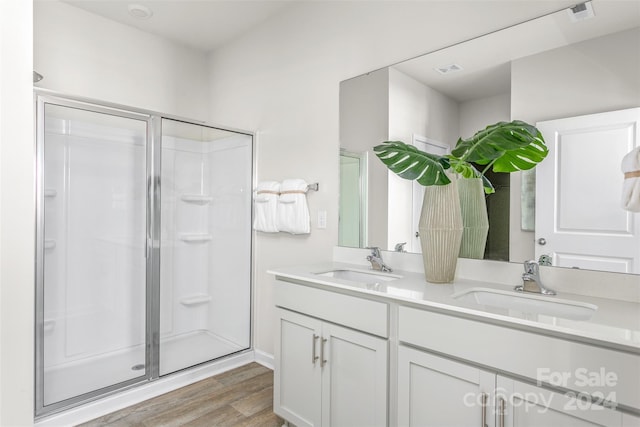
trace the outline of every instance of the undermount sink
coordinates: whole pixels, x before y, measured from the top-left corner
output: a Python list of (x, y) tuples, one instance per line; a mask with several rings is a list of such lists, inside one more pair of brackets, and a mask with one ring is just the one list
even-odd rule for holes
[(559, 317), (572, 320), (589, 320), (598, 308), (596, 305), (551, 297), (539, 296), (535, 294), (529, 294), (490, 289), (486, 288), (474, 288), (455, 294), (452, 297), (460, 301), (472, 303), (484, 306), (502, 309), (513, 310), (526, 313), (537, 314)]
[(315, 274), (319, 276), (331, 277), (337, 279), (344, 280), (366, 284), (373, 284), (396, 280), (402, 276), (393, 275), (384, 273), (369, 272), (346, 269), (337, 269)]

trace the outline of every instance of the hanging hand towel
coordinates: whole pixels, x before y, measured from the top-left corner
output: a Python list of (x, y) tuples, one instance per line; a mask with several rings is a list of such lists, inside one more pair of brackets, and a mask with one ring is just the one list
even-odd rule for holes
[(640, 147), (637, 147), (623, 157), (621, 168), (625, 176), (624, 179), (622, 197), (622, 205), (625, 210), (633, 212), (640, 212)]
[(278, 200), (277, 224), (278, 230), (294, 234), (306, 234), (310, 233), (310, 217), (306, 198), (306, 194), (308, 187), (307, 183), (301, 179), (290, 179), (283, 181), (280, 187), (280, 196)]
[(278, 200), (280, 188), (280, 183), (273, 181), (265, 181), (259, 183), (254, 194), (254, 204), (255, 208), (253, 228), (258, 231), (267, 232), (278, 232), (279, 230), (276, 223)]

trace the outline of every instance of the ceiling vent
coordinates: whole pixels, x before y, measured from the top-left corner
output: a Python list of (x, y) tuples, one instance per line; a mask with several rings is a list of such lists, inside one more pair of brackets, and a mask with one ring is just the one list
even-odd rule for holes
[(592, 18), (595, 16), (591, 0), (587, 2), (581, 3), (567, 9), (571, 22), (577, 22)]
[(445, 75), (461, 71), (464, 69), (459, 65), (457, 64), (451, 64), (444, 66), (440, 67), (436, 67), (435, 70), (441, 74)]

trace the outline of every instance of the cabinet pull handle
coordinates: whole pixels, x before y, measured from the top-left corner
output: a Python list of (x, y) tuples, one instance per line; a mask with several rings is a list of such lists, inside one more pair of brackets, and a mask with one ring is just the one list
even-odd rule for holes
[(505, 423), (505, 402), (504, 398), (500, 397), (499, 400), (499, 427), (504, 427)]
[(481, 394), (482, 408), (482, 412), (481, 427), (487, 427), (486, 419), (487, 413), (487, 405), (488, 395), (487, 393), (483, 393)]
[(313, 333), (312, 340), (312, 364), (315, 365), (319, 357), (316, 354), (316, 342), (319, 337), (318, 335), (314, 334)]
[(327, 340), (326, 338), (322, 338), (321, 343), (320, 356), (321, 360), (320, 365), (323, 368), (327, 361), (324, 356), (325, 342), (326, 344)]

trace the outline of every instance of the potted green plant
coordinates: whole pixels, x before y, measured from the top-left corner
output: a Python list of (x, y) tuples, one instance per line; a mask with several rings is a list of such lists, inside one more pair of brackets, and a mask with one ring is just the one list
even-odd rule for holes
[[(376, 155), (389, 169), (403, 178), (413, 180), (424, 186), (445, 185), (451, 182), (445, 171), (451, 169), (463, 178), (481, 178), (486, 195), (495, 191), (493, 186), (484, 174), (489, 170), (506, 173), (531, 169), (546, 157), (548, 150), (541, 134), (537, 128), (522, 121), (515, 120), (511, 122), (499, 122), (477, 132), (468, 139), (459, 138), (450, 155), (439, 156), (424, 152), (411, 145), (398, 141), (386, 141), (373, 148)], [(480, 172), (473, 163), (484, 167)]]
[[(459, 139), (451, 154), (440, 156), (427, 153), (400, 141), (387, 141), (375, 147), (374, 151), (379, 159), (393, 172), (403, 178), (416, 181), (427, 188), (451, 185), (452, 179), (449, 174), (462, 178), (457, 185), (458, 203), (462, 205), (461, 212), (464, 236), (461, 240), (461, 248), (455, 256), (481, 258), (484, 251), (488, 226), (484, 194), (492, 194), (495, 190), (485, 173), (489, 170), (506, 173), (531, 169), (546, 157), (548, 151), (541, 134), (536, 127), (522, 121), (515, 120), (511, 122), (498, 122), (479, 131), (467, 139)], [(420, 231), (421, 241), (426, 262), (425, 250), (438, 257), (442, 256), (440, 248), (425, 248), (425, 244), (429, 245), (429, 236)], [(423, 223), (425, 209), (438, 209), (430, 206), (433, 191), (426, 191), (420, 227), (428, 225)], [(447, 214), (442, 212), (436, 215), (442, 216)], [(447, 277), (452, 278), (450, 271)]]

